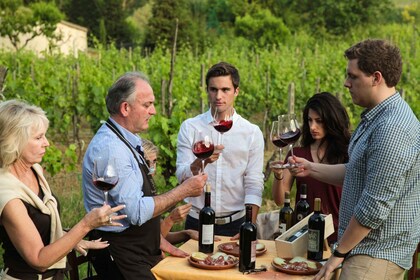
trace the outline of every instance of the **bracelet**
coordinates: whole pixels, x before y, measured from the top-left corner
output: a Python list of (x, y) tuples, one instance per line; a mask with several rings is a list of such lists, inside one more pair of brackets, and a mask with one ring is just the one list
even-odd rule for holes
[(279, 178), (275, 172), (274, 175), (275, 179), (279, 180), (279, 181), (283, 179), (285, 177), (283, 175), (280, 177)]

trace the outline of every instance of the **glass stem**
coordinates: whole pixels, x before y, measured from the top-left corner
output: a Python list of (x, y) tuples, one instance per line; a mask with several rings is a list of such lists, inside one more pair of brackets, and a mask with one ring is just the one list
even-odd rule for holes
[[(279, 158), (282, 162), (283, 159), (282, 158), (282, 148), (279, 148)], [(280, 164), (283, 166), (284, 163)]]
[(104, 205), (108, 205), (108, 191), (104, 191)]
[(202, 160), (202, 173), (204, 173), (204, 171), (205, 165), (204, 167), (205, 160)]

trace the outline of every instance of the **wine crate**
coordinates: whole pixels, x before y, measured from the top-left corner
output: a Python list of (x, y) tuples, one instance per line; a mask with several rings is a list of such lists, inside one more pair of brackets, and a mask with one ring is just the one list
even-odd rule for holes
[[(277, 254), (278, 257), (287, 258), (292, 258), (296, 256), (301, 256), (306, 257), (307, 251), (307, 247), (308, 237), (306, 232), (291, 242), (285, 241), (297, 232), (307, 224), (310, 217), (313, 213), (311, 213), (306, 217), (292, 227), (281, 235), (276, 238), (275, 242)], [(334, 233), (334, 229), (332, 215), (331, 214), (327, 215), (323, 215), (325, 219), (325, 230), (324, 237), (325, 239), (333, 233)]]

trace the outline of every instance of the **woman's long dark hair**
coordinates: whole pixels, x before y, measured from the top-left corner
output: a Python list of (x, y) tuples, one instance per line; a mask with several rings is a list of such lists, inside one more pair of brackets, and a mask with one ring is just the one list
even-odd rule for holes
[(350, 124), (349, 117), (346, 110), (339, 100), (329, 92), (322, 92), (314, 95), (308, 100), (303, 111), (303, 121), (301, 145), (304, 147), (308, 147), (315, 142), (310, 132), (308, 117), (309, 108), (318, 113), (323, 122), (326, 135), (321, 141), (321, 145), (326, 144), (325, 156), (321, 160), (321, 162), (332, 164), (343, 163), (348, 162), (348, 146), (350, 138)]

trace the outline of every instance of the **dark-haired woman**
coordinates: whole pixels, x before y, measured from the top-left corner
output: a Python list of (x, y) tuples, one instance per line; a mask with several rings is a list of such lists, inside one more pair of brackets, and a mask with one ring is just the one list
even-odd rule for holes
[[(345, 108), (336, 97), (327, 92), (314, 94), (307, 102), (303, 112), (303, 121), (301, 142), (301, 146), (293, 149), (294, 155), (298, 157), (302, 157), (310, 161), (324, 163), (333, 164), (344, 163), (348, 161), (348, 153), (347, 151), (350, 138), (350, 123), (348, 115)], [(322, 213), (327, 214), (332, 214), (334, 223), (335, 233), (328, 237), (328, 242), (332, 243), (337, 240), (337, 236), (339, 205), (341, 198), (342, 186), (330, 185), (309, 177), (293, 177), (289, 171), (283, 171), (279, 169), (273, 169), (275, 177), (273, 182), (272, 189), (273, 198), (278, 206), (284, 204), (284, 193), (291, 190), (295, 178), (297, 187), (296, 196), (296, 202), (300, 199), (301, 184), (307, 184), (307, 200), (310, 206), (310, 210), (313, 211), (314, 203), (314, 199), (317, 197), (321, 198), (322, 206)], [(289, 153), (286, 158), (290, 157), (290, 151)]]

